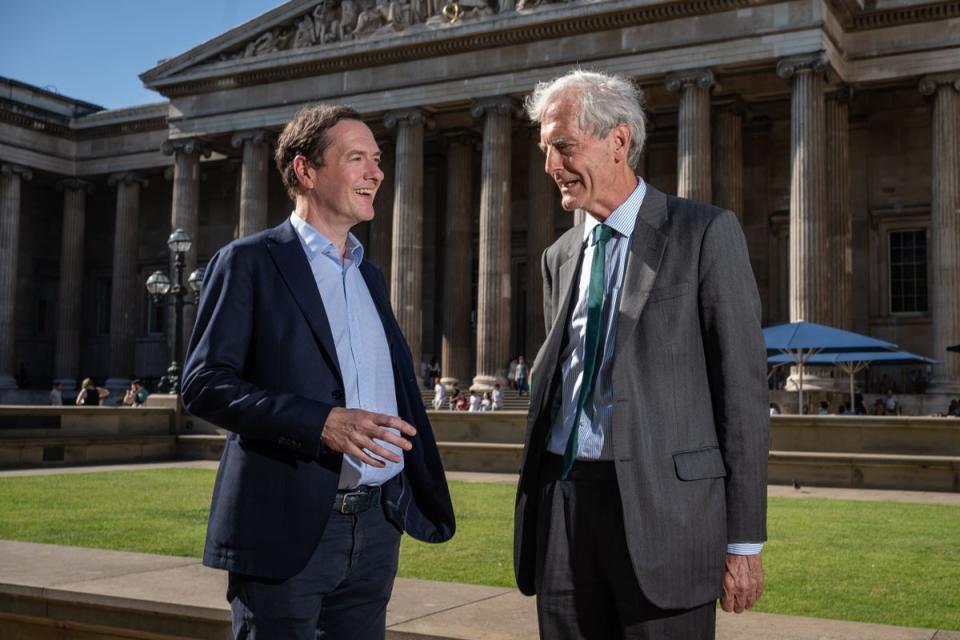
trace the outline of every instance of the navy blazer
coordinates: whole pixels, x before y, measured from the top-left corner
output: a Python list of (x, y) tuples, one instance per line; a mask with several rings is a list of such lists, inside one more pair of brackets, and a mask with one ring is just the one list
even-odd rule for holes
[[(229, 431), (214, 486), (203, 561), (206, 566), (282, 580), (299, 572), (315, 550), (331, 513), (343, 456), (324, 447), (320, 434), (331, 409), (344, 406), (345, 395), (333, 338), (316, 282), (296, 232), (288, 219), (277, 227), (235, 241), (218, 251), (208, 266), (182, 379), (182, 399), (188, 411)], [(385, 516), (400, 529), (427, 543), (449, 540), (455, 532), (454, 515), (437, 446), (424, 409), (408, 347), (390, 307), (386, 286), (381, 271), (365, 259), (359, 267), (380, 315), (390, 350), (400, 417), (418, 428), (402, 472), (382, 487)]]

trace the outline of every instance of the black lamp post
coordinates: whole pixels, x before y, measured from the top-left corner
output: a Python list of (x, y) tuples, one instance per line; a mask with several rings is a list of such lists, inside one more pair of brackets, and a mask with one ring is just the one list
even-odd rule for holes
[(154, 272), (146, 281), (146, 287), (156, 304), (163, 304), (165, 297), (167, 304), (173, 305), (175, 314), (174, 345), (171, 362), (166, 375), (161, 380), (159, 384), (160, 391), (167, 391), (171, 394), (179, 394), (181, 369), (180, 362), (183, 351), (182, 337), (183, 309), (185, 305), (197, 303), (202, 285), (204, 270), (201, 266), (188, 276), (187, 285), (193, 294), (189, 300), (185, 300), (187, 294), (183, 285), (183, 272), (185, 268), (185, 255), (193, 244), (187, 232), (179, 228), (170, 235), (167, 243), (174, 257), (173, 280), (160, 270)]

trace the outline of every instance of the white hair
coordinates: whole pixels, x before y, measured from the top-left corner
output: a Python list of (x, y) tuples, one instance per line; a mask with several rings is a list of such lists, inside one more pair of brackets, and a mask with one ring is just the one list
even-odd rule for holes
[(596, 72), (575, 69), (548, 82), (540, 82), (524, 102), (524, 109), (533, 123), (540, 123), (545, 110), (552, 104), (563, 98), (577, 99), (579, 103), (578, 125), (581, 129), (591, 131), (596, 137), (605, 138), (615, 126), (626, 123), (631, 133), (628, 161), (631, 167), (637, 168), (646, 140), (646, 126), (643, 108), (643, 92), (628, 79)]

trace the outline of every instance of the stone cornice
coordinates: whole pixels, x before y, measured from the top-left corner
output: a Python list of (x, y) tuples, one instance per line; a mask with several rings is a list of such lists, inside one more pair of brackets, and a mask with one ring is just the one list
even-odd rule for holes
[(845, 31), (861, 31), (930, 21), (954, 19), (960, 17), (960, 0), (948, 0), (947, 1), (919, 6), (903, 7), (892, 9), (854, 13), (844, 23)]
[(9, 124), (36, 132), (74, 141), (96, 139), (127, 134), (161, 130), (166, 130), (168, 126), (167, 117), (152, 118), (141, 120), (81, 128), (52, 122), (30, 116), (26, 114), (0, 109), (0, 122)]

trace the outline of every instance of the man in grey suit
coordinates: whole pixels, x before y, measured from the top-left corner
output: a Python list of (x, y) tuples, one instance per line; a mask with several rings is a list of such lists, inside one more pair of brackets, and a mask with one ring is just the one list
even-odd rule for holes
[(759, 299), (742, 232), (734, 213), (659, 192), (634, 173), (646, 138), (641, 93), (623, 78), (577, 70), (538, 86), (525, 105), (532, 120), (540, 123), (546, 171), (557, 182), (565, 210), (584, 209), (588, 215), (544, 252), (542, 262), (547, 338), (535, 361), (526, 442), (516, 505), (515, 572), (522, 593), (536, 595), (540, 631), (543, 638), (714, 638), (716, 598), (725, 610), (740, 612), (752, 606), (763, 592), (761, 552), (766, 535), (766, 474), (769, 419)]

